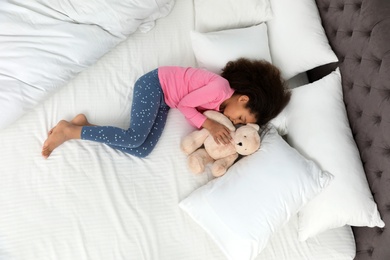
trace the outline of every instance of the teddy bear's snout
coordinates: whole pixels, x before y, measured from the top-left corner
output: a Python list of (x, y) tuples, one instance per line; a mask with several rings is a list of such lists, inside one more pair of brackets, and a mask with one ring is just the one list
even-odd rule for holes
[(240, 142), (236, 145), (241, 146), (243, 145), (242, 142)]

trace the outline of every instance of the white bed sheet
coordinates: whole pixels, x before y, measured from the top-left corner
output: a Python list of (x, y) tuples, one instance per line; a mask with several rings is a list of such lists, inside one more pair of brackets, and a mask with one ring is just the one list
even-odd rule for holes
[[(156, 148), (148, 158), (140, 159), (112, 149), (107, 146), (87, 141), (69, 141), (61, 146), (46, 160), (40, 156), (41, 147), (49, 129), (61, 119), (70, 119), (79, 112), (85, 113), (92, 123), (113, 125), (124, 128), (128, 125), (133, 83), (142, 74), (161, 65), (196, 66), (188, 31), (194, 27), (193, 4), (191, 0), (178, 0), (169, 16), (158, 21), (155, 28), (147, 34), (137, 33), (119, 45), (91, 67), (80, 74), (57, 93), (9, 127), (0, 132), (0, 260), (82, 259), (105, 260), (174, 260), (178, 259), (195, 260), (212, 260), (225, 259), (218, 247), (198, 225), (178, 207), (178, 202), (211, 179), (209, 174), (193, 176), (186, 167), (186, 158), (179, 149), (180, 138), (194, 129), (175, 108), (170, 111), (166, 127)], [(297, 222), (295, 217), (271, 239), (270, 243), (257, 259), (354, 259), (355, 246), (350, 226), (329, 231), (305, 242), (297, 241)]]

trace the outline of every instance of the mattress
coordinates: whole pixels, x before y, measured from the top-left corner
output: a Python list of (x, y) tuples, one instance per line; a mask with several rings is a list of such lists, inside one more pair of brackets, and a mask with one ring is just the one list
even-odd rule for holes
[[(91, 123), (125, 128), (129, 123), (133, 84), (140, 75), (162, 65), (196, 66), (188, 32), (194, 28), (194, 14), (192, 0), (177, 0), (170, 15), (157, 21), (155, 28), (146, 34), (137, 32), (104, 56), (96, 63), (81, 73), (60, 90), (8, 127), (0, 131), (0, 260), (87, 259), (144, 260), (199, 259), (210, 260), (225, 259), (223, 254), (207, 233), (198, 226), (188, 215), (179, 208), (178, 203), (196, 189), (212, 179), (211, 174), (193, 175), (187, 168), (186, 157), (180, 150), (180, 138), (194, 130), (176, 108), (170, 110), (166, 127), (160, 140), (152, 154), (143, 160), (113, 149), (105, 145), (87, 141), (72, 140), (57, 148), (46, 161), (41, 155), (41, 147), (51, 127), (62, 119), (71, 120), (77, 113), (85, 113)], [(277, 232), (257, 259), (353, 259), (356, 250), (352, 232), (349, 226), (327, 231), (304, 242), (299, 242), (297, 238), (297, 216)], [(301, 77), (291, 82), (291, 86), (298, 85), (306, 79)]]

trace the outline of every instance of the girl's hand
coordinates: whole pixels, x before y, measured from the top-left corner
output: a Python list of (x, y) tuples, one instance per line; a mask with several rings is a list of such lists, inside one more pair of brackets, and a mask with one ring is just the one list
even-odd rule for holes
[(225, 144), (223, 145), (229, 144), (232, 138), (231, 139), (230, 131), (227, 127), (215, 121), (210, 119), (206, 119), (202, 126), (203, 127), (207, 129), (213, 137), (216, 143), (219, 144)]

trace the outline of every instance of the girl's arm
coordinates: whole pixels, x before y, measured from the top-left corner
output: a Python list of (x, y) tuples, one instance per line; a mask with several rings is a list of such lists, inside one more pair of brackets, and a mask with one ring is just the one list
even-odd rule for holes
[(230, 131), (226, 126), (219, 123), (211, 119), (207, 118), (202, 125), (202, 127), (208, 130), (213, 137), (215, 142), (218, 144), (229, 144), (232, 138), (231, 139)]
[(229, 85), (225, 85), (225, 79), (217, 79), (189, 93), (181, 99), (177, 106), (177, 107), (182, 113), (192, 124), (198, 128), (202, 128), (207, 116), (205, 116), (197, 110), (198, 107), (202, 107), (205, 109), (211, 109), (216, 110), (219, 104), (223, 101), (230, 97), (232, 93), (229, 93), (230, 89)]

